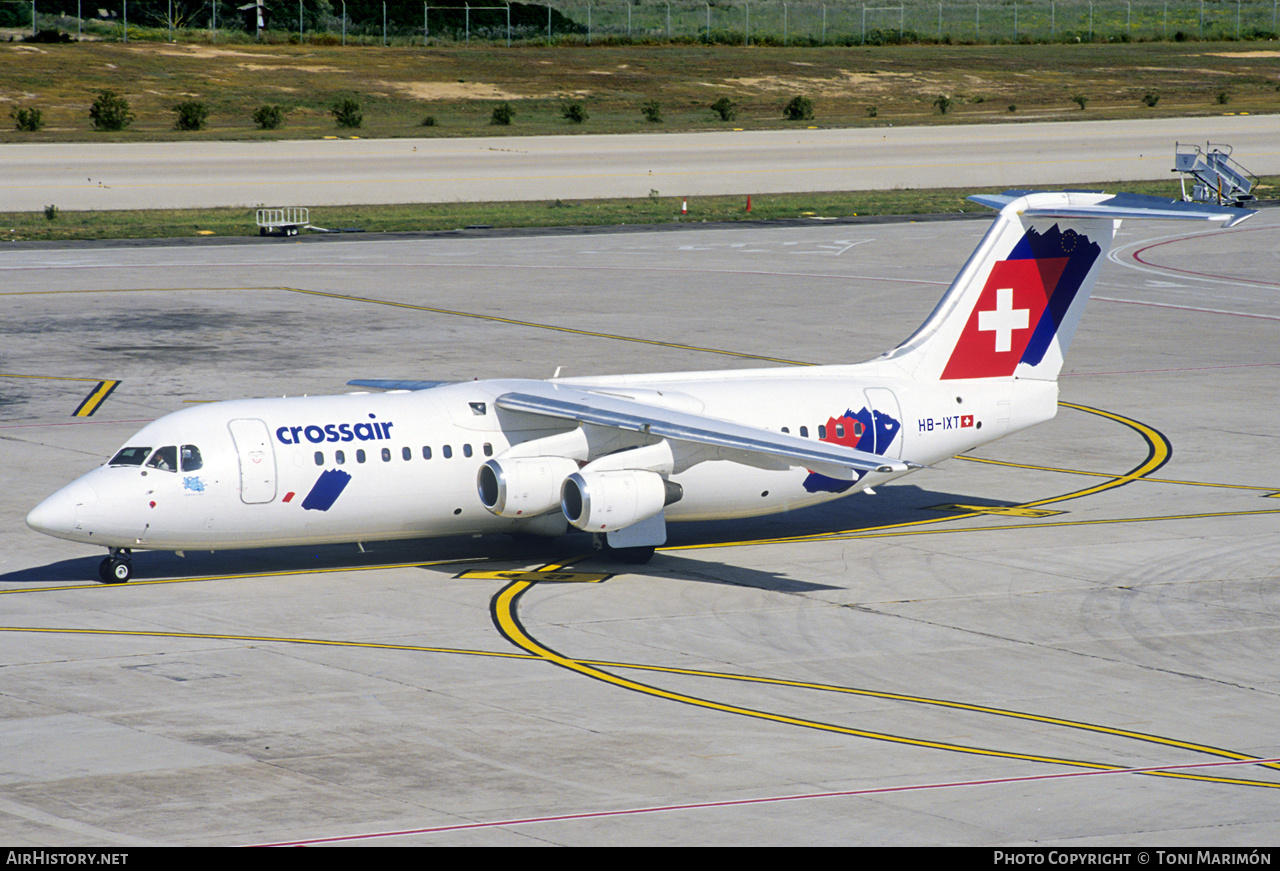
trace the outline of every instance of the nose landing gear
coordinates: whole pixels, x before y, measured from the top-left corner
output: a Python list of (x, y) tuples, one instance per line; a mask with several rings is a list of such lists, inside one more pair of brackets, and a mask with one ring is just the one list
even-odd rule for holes
[(102, 562), (99, 567), (99, 577), (103, 583), (112, 584), (126, 583), (131, 579), (133, 571), (131, 560), (131, 551), (123, 548), (112, 548), (109, 555)]

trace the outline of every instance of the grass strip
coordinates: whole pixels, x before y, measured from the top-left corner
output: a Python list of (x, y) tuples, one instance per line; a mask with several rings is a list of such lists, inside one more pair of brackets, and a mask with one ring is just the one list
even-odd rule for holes
[[(657, 197), (540, 201), (331, 206), (311, 208), (311, 224), (328, 229), (383, 233), (434, 232), (473, 228), (535, 228), (788, 220), (816, 220), (857, 216), (931, 215), (989, 211), (965, 199), (970, 194), (999, 192), (999, 188), (958, 188), (950, 189), (773, 194), (690, 197)], [(0, 212), (0, 241), (45, 241), (258, 236), (254, 210), (240, 207), (211, 209), (12, 212)], [(1180, 193), (1176, 182), (1111, 182), (1073, 186), (1080, 189), (1097, 189), (1176, 197)], [(1272, 178), (1261, 181), (1264, 196), (1280, 179)]]

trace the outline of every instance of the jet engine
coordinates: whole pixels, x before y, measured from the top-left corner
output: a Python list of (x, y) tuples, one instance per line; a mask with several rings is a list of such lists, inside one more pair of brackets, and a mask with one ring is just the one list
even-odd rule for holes
[(493, 514), (504, 517), (532, 517), (552, 511), (559, 506), (562, 482), (579, 468), (577, 461), (564, 457), (524, 457), (526, 458), (492, 459), (480, 466), (477, 476), (477, 487), (481, 503)]
[(683, 495), (682, 487), (654, 472), (641, 470), (585, 471), (569, 474), (562, 485), (561, 506), (565, 516), (573, 526), (585, 531), (600, 532), (618, 530), (657, 515), (666, 506), (679, 500)]

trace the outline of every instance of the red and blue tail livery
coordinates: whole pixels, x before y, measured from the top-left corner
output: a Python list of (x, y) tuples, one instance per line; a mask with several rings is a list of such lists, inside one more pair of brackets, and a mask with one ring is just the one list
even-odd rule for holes
[(1044, 234), (1031, 227), (1006, 259), (995, 262), (941, 376), (942, 380), (972, 378), (1009, 377), (1021, 362), (1033, 367), (1041, 363), (1102, 251), (1101, 246), (1072, 229), (1061, 231), (1056, 223)]

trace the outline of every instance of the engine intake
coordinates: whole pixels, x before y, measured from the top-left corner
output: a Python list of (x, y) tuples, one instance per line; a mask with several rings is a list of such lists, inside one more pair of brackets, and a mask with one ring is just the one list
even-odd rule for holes
[(657, 515), (665, 506), (682, 499), (683, 491), (680, 486), (651, 471), (625, 470), (597, 472), (573, 472), (563, 481), (560, 504), (566, 518), (573, 526), (584, 531), (601, 532), (620, 529)]
[(504, 517), (533, 517), (553, 511), (559, 506), (562, 484), (568, 475), (577, 471), (579, 463), (566, 457), (535, 457), (500, 460), (492, 458), (480, 467), (477, 474), (477, 489), (481, 503), (493, 514)]

